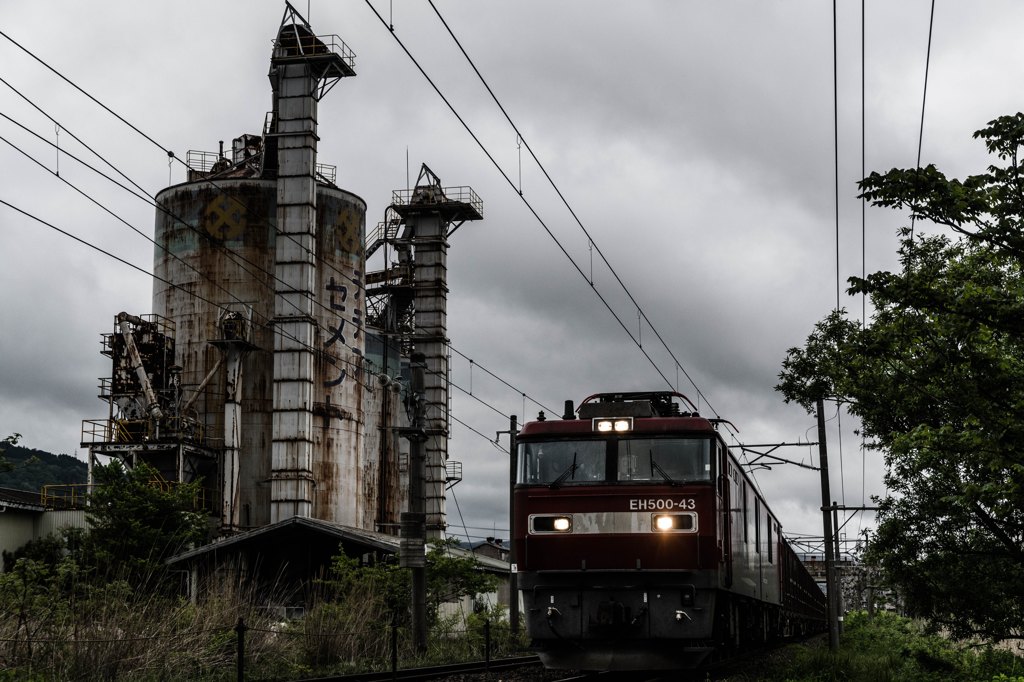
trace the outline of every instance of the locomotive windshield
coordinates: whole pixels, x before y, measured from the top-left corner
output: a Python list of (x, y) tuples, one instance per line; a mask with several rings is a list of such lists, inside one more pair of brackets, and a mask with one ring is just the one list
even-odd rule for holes
[(569, 485), (584, 483), (603, 482), (606, 477), (606, 457), (607, 445), (605, 440), (593, 440), (589, 441), (556, 441), (540, 443), (520, 443), (519, 448), (519, 482), (528, 484)]
[(639, 482), (663, 482), (675, 483), (711, 480), (710, 441), (707, 439), (651, 439), (633, 438), (619, 441), (618, 448), (617, 480)]
[(520, 442), (519, 447), (519, 463), (518, 482), (524, 484), (557, 486), (618, 482), (657, 484), (690, 482), (711, 480), (711, 440), (704, 438), (624, 438), (615, 440), (563, 440), (543, 442)]

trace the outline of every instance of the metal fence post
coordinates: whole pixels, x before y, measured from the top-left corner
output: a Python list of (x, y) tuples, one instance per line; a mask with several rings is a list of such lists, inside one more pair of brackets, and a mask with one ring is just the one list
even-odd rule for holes
[(393, 615), (391, 626), (391, 664), (392, 680), (397, 679), (398, 661), (398, 627), (397, 616)]
[(485, 618), (484, 623), (484, 633), (485, 655), (485, 668), (488, 672), (490, 670), (491, 650), (491, 635), (490, 620)]
[(248, 629), (240, 616), (234, 629), (237, 635), (237, 682), (244, 682), (244, 648), (245, 632)]

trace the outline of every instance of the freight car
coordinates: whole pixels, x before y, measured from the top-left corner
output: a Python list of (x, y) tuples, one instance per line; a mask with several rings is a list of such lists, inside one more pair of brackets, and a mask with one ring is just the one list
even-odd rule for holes
[(825, 597), (783, 537), (779, 523), (718, 432), (719, 420), (700, 417), (686, 397), (674, 392), (597, 394), (582, 401), (577, 414), (568, 400), (562, 420), (538, 420), (525, 424), (518, 436), (514, 540), (528, 636), (547, 667), (590, 670), (669, 669), (691, 668), (757, 643), (825, 628)]

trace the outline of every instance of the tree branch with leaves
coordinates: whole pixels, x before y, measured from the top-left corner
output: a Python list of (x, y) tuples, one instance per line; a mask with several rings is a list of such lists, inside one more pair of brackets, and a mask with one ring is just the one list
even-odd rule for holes
[(862, 195), (874, 205), (909, 210), (922, 229), (902, 229), (899, 253), (902, 270), (850, 279), (849, 293), (870, 296), (874, 314), (865, 326), (837, 310), (816, 325), (802, 347), (790, 349), (783, 363), (777, 388), (786, 400), (811, 409), (817, 397), (840, 401), (859, 419), (868, 444), (885, 455), (887, 495), (880, 501), (879, 525), (869, 544), (869, 554), (905, 596), (910, 609), (961, 636), (1014, 637), (1024, 631), (1024, 393), (1024, 173), (1019, 152), (1024, 140), (1024, 114), (997, 118), (975, 134), (998, 160), (982, 173), (960, 180), (948, 178), (932, 166), (873, 173), (861, 183)]

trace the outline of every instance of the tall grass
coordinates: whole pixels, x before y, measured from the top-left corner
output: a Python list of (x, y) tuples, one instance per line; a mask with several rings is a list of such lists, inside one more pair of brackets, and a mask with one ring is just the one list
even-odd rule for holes
[[(173, 682), (188, 680), (235, 680), (239, 620), (244, 623), (246, 680), (286, 680), (320, 675), (387, 670), (391, 664), (392, 612), (385, 590), (374, 584), (379, 575), (369, 571), (360, 579), (320, 586), (303, 618), (285, 620), (266, 604), (287, 603), (282, 594), (258, 592), (221, 577), (201, 585), (195, 603), (158, 591), (135, 590), (125, 580), (81, 581), (69, 564), (55, 572), (30, 560), (22, 560), (17, 570), (0, 575), (0, 680), (78, 680), (85, 682), (116, 680)], [(397, 631), (401, 667), (484, 657), (484, 617), (472, 615), (468, 626), (449, 621), (436, 622), (426, 654), (414, 652), (405, 626)], [(509, 639), (507, 624), (493, 628), (494, 656)]]
[(941, 635), (928, 633), (922, 623), (885, 612), (868, 619), (866, 612), (848, 614), (845, 620), (840, 650), (835, 656), (820, 641), (817, 646), (798, 645), (791, 647), (782, 662), (765, 672), (761, 679), (794, 682), (962, 682), (1024, 682), (1024, 662), (1010, 653), (990, 646), (955, 642)]

